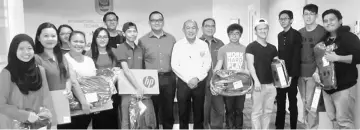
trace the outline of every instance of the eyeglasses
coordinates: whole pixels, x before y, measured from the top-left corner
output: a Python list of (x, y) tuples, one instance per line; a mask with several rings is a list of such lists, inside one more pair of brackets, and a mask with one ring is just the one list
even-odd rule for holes
[(155, 23), (161, 23), (165, 20), (161, 19), (151, 19), (150, 22)]
[(279, 21), (286, 21), (290, 19), (291, 18), (279, 18)]

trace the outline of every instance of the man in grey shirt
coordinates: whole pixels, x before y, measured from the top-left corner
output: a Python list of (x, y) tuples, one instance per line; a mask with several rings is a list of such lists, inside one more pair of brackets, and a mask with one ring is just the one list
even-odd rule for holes
[(301, 95), (303, 101), (304, 107), (304, 119), (307, 129), (317, 129), (319, 120), (318, 113), (310, 111), (312, 100), (315, 90), (316, 86), (316, 82), (320, 82), (319, 76), (317, 70), (315, 60), (314, 51), (313, 49), (318, 42), (322, 39), (326, 32), (324, 28), (316, 23), (316, 19), (318, 16), (318, 6), (311, 4), (307, 4), (303, 9), (303, 16), (305, 27), (299, 30), (302, 37), (301, 62), (301, 69), (299, 81), (299, 91)]
[[(173, 103), (175, 95), (176, 85), (175, 75), (172, 71), (170, 60), (171, 58), (172, 49), (176, 41), (174, 37), (170, 33), (164, 32), (163, 28), (164, 24), (164, 18), (162, 13), (157, 11), (153, 11), (149, 16), (149, 24), (151, 28), (151, 31), (143, 36), (143, 37), (139, 39), (139, 46), (144, 50), (145, 69), (154, 69), (158, 70), (160, 95), (155, 95), (151, 97), (154, 103), (154, 107), (156, 115), (157, 123), (157, 128), (159, 128), (159, 121), (161, 118), (163, 129), (172, 129), (174, 123), (173, 110)], [(159, 111), (161, 116), (159, 119)]]

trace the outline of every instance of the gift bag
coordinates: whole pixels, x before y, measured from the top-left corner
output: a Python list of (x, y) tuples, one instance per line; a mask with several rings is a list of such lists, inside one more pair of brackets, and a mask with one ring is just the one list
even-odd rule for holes
[(333, 62), (330, 62), (326, 60), (324, 56), (326, 52), (333, 52), (336, 47), (336, 46), (334, 43), (330, 45), (326, 46), (322, 41), (322, 43), (318, 43), (314, 48), (314, 53), (316, 61), (316, 64), (318, 68), (321, 82), (321, 86), (322, 86), (324, 90), (328, 90), (335, 89), (337, 88), (336, 83), (335, 66)]
[(156, 120), (155, 113), (151, 99), (146, 97), (141, 98), (133, 97), (130, 102), (129, 110), (130, 128), (131, 129), (155, 129), (156, 127)]
[(273, 60), (275, 61), (271, 63), (272, 75), (273, 75), (274, 83), (275, 87), (280, 88), (284, 88), (289, 87), (289, 75), (288, 75), (284, 60)]
[[(39, 116), (39, 119), (33, 123), (31, 123), (28, 121), (22, 122), (15, 120), (13, 121), (14, 127), (12, 128), (17, 129), (50, 129), (51, 127), (51, 117), (49, 117)], [(39, 113), (44, 113), (42, 112), (51, 113), (47, 108), (43, 107), (41, 107)], [(24, 110), (34, 112), (33, 110), (26, 109)]]
[(253, 81), (252, 77), (248, 74), (240, 71), (232, 70), (220, 70), (216, 72), (215, 73), (211, 79), (210, 84), (210, 89), (213, 95), (217, 95), (218, 94), (224, 96), (237, 96), (244, 95), (250, 91), (253, 85)]

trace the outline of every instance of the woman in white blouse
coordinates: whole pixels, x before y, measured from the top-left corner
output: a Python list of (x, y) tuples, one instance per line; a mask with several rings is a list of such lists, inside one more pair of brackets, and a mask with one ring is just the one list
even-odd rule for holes
[[(71, 78), (76, 81), (76, 78), (86, 76), (96, 76), (96, 71), (95, 64), (91, 58), (82, 54), (86, 44), (85, 35), (83, 32), (79, 31), (74, 31), (70, 34), (69, 38), (70, 42), (70, 51), (64, 55), (64, 56), (68, 62), (69, 65), (70, 77)], [(76, 116), (71, 117), (71, 122), (68, 127), (68, 128), (75, 129), (87, 129), (92, 118), (92, 114), (91, 116), (90, 111), (91, 104), (87, 102), (78, 82), (73, 83), (73, 91), (75, 95), (82, 105), (82, 107), (86, 107), (85, 111), (86, 115), (82, 115)]]

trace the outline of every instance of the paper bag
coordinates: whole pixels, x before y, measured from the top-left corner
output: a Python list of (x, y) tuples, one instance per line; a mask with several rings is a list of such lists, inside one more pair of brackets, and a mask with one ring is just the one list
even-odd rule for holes
[(57, 90), (55, 91), (50, 91), (53, 103), (56, 119), (57, 124), (66, 124), (71, 122), (70, 110), (69, 101), (65, 95), (65, 90)]

